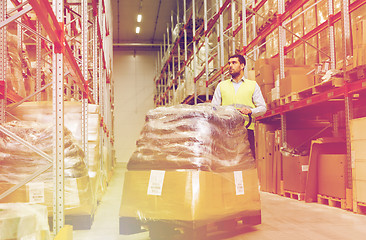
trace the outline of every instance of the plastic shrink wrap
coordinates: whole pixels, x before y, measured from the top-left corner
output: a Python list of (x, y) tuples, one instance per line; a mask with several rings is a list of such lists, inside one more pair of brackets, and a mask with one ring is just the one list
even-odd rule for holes
[[(25, 97), (29, 95), (34, 92), (35, 86), (35, 81), (33, 77), (35, 74), (34, 70), (31, 66), (26, 46), (22, 42), (21, 49), (18, 48), (19, 37), (7, 31), (7, 38), (8, 62), (9, 66), (6, 75), (7, 83), (7, 87), (17, 93), (20, 97)], [(50, 74), (51, 72), (47, 69), (42, 69), (42, 86), (48, 84), (52, 79)], [(52, 96), (52, 90), (49, 88), (42, 92), (42, 99), (46, 99)]]
[(253, 158), (250, 152), (243, 116), (232, 106), (218, 107), (207, 104), (199, 104), (194, 106), (180, 105), (169, 107), (160, 107), (147, 112), (146, 121), (137, 144), (137, 149), (130, 159), (125, 177), (120, 212), (120, 222), (121, 226), (130, 219), (137, 219), (142, 225), (157, 221), (167, 221), (177, 226), (194, 228), (227, 219), (235, 219), (240, 218), (243, 222), (251, 225), (260, 223), (261, 215), (257, 172)]
[(45, 206), (33, 204), (15, 203), (8, 203), (4, 204), (0, 204), (0, 240), (22, 240), (26, 239), (37, 240), (47, 240), (51, 239), (49, 229), (48, 222), (47, 209)]
[[(49, 209), (48, 213), (52, 213), (53, 199), (53, 177), (52, 166), (50, 162), (22, 144), (3, 133), (0, 133), (0, 194), (17, 184), (22, 182), (27, 177), (48, 165), (51, 165), (48, 170), (6, 197), (0, 200), (2, 203), (13, 202), (21, 202), (38, 203), (46, 205)], [(64, 159), (65, 193), (65, 214), (90, 214), (93, 210), (92, 197), (88, 173), (84, 159), (84, 153), (73, 137), (70, 131), (64, 128)], [(3, 125), (4, 128), (18, 136), (35, 147), (52, 156), (53, 148), (53, 126), (34, 122), (18, 121), (12, 121)]]
[[(104, 190), (106, 183), (106, 174), (101, 171), (101, 167), (100, 160), (101, 156), (100, 147), (100, 122), (99, 105), (93, 104), (88, 104), (88, 168), (91, 185), (94, 198), (100, 199)], [(52, 102), (48, 101), (39, 101), (37, 102), (26, 102), (15, 108), (10, 110), (10, 113), (18, 119), (38, 122), (43, 124), (47, 124), (53, 120), (53, 111)], [(64, 121), (65, 127), (71, 131), (73, 136), (81, 146), (82, 140), (81, 142), (82, 104), (79, 102), (66, 101), (64, 104)]]
[(213, 106), (209, 104), (200, 104), (195, 106), (187, 105), (180, 105), (169, 107), (160, 107), (149, 111), (146, 116), (145, 124), (141, 132), (140, 137), (136, 143), (137, 147), (130, 159), (127, 166), (128, 170), (173, 169), (193, 169), (213, 171), (227, 171), (240, 170), (254, 168), (255, 164), (249, 148), (249, 143), (247, 139), (247, 132), (244, 126), (244, 117), (233, 107)]

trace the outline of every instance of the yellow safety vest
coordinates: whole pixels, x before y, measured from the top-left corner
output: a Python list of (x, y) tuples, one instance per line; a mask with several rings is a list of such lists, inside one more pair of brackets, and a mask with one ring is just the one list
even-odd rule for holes
[[(231, 105), (235, 106), (237, 104), (244, 105), (248, 106), (252, 108), (255, 108), (255, 106), (252, 99), (254, 92), (256, 84), (256, 82), (252, 80), (245, 79), (243, 83), (240, 86), (236, 94), (235, 91), (233, 84), (231, 80), (226, 80), (220, 83), (220, 89), (222, 100), (222, 105)], [(253, 121), (252, 124), (247, 128), (253, 130), (254, 130), (254, 126)], [(239, 106), (236, 108), (240, 108)]]

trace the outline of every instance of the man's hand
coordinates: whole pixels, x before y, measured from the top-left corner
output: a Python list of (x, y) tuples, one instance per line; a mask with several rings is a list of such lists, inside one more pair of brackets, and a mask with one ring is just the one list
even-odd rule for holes
[(241, 107), (243, 108), (239, 109), (239, 112), (243, 114), (248, 115), (252, 113), (251, 109), (250, 109), (246, 107)]

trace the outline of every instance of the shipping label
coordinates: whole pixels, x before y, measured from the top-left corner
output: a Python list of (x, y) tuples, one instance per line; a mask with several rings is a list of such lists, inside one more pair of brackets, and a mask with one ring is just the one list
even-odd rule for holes
[(45, 190), (44, 183), (42, 182), (29, 182), (31, 183), (27, 183), (29, 202), (30, 203), (44, 203), (45, 201)]
[(244, 185), (243, 180), (242, 171), (234, 171), (234, 175), (236, 190), (236, 195), (244, 195)]
[(305, 172), (309, 171), (309, 165), (302, 165), (302, 171)]
[(147, 194), (150, 195), (154, 195), (161, 196), (162, 192), (162, 189), (165, 175), (165, 171), (159, 170), (151, 170)]

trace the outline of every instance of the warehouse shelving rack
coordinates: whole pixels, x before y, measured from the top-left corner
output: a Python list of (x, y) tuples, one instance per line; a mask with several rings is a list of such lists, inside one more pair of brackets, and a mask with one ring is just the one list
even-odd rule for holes
[[(206, 47), (208, 37), (214, 25), (217, 25), (218, 39), (217, 43), (218, 47), (216, 54), (209, 56), (206, 51), (205, 67), (200, 72), (194, 71), (194, 79), (195, 89), (194, 94), (190, 95), (183, 99), (182, 103), (196, 104), (198, 99), (197, 92), (197, 81), (204, 77), (207, 87), (214, 82), (223, 80), (227, 72), (227, 66), (224, 62), (223, 53), (224, 49), (224, 32), (231, 31), (231, 37), (240, 36), (240, 30), (243, 37), (241, 42), (236, 46), (233, 40), (234, 48), (240, 48), (239, 53), (245, 55), (250, 65), (259, 58), (259, 49), (269, 41), (270, 35), (277, 31), (278, 53), (270, 57), (278, 57), (280, 62), (280, 79), (285, 78), (285, 56), (289, 54), (304, 43), (304, 52), (306, 46), (316, 48), (318, 62), (320, 54), (327, 57), (330, 64), (330, 69), (336, 68), (337, 57), (343, 59), (343, 66), (337, 66), (343, 70), (344, 84), (305, 98), (276, 107), (267, 111), (265, 115), (257, 118), (258, 121), (266, 122), (277, 121), (280, 117), (283, 147), (287, 146), (286, 135), (288, 114), (305, 112), (311, 115), (311, 110), (335, 102), (343, 102), (343, 109), (332, 110), (331, 106), (326, 106), (330, 111), (344, 111), (345, 117), (347, 152), (347, 164), (345, 168), (345, 174), (347, 181), (347, 190), (352, 191), (352, 178), (349, 122), (353, 117), (353, 108), (361, 106), (360, 101), (355, 102), (352, 94), (364, 93), (366, 89), (366, 79), (349, 82), (346, 78), (347, 72), (346, 59), (352, 55), (351, 43), (350, 14), (366, 4), (365, 0), (355, 0), (350, 3), (346, 0), (327, 0), (328, 12), (327, 19), (319, 23), (313, 28), (299, 36), (290, 29), (287, 25), (300, 15), (306, 13), (311, 7), (316, 6), (326, 0), (317, 0), (313, 1), (305, 0), (293, 1), (277, 0), (278, 7), (269, 20), (263, 25), (258, 33), (256, 24), (263, 16), (260, 11), (268, 1), (264, 0), (253, 1), (249, 3), (245, 1), (241, 1), (242, 10), (234, 13), (227, 24), (227, 28), (223, 30), (223, 13), (233, 6), (236, 1), (220, 1), (212, 18), (207, 18), (207, 0), (204, 0), (204, 31), (200, 28), (193, 32), (193, 43), (203, 42)], [(163, 83), (163, 87), (157, 87), (157, 93), (155, 101), (156, 106), (171, 104), (169, 96), (170, 92), (175, 90), (176, 80), (187, 79), (187, 67), (190, 62), (195, 60), (198, 49), (192, 47), (193, 51), (185, 43), (184, 47), (185, 57), (183, 62), (178, 54), (178, 74), (173, 73), (173, 78), (169, 77), (170, 67), (176, 55), (175, 50), (180, 44), (182, 33), (186, 33), (187, 23), (190, 19), (195, 17), (195, 1), (192, 1), (192, 9), (187, 22), (186, 19), (186, 7), (184, 7), (183, 26), (179, 36), (174, 43), (172, 51), (168, 46), (168, 50), (161, 51), (158, 61), (158, 73), (155, 80), (158, 86)], [(312, 44), (311, 40), (324, 31), (328, 31), (329, 45), (329, 50), (325, 51)], [(335, 23), (342, 22), (342, 52), (335, 48)], [(217, 70), (210, 75), (208, 64), (213, 58), (217, 58), (218, 66)], [(286, 43), (286, 34), (293, 35), (296, 40)], [(235, 13), (239, 13), (241, 19), (239, 27), (235, 22)], [(335, 116), (332, 128), (337, 131), (338, 124)], [(335, 2), (341, 5), (340, 11), (335, 12)], [(247, 35), (247, 27), (252, 27), (252, 35)], [(337, 50), (341, 54), (336, 55)], [(167, 77), (172, 81), (166, 81)]]
[[(227, 66), (224, 61), (225, 49), (224, 44), (230, 45), (230, 54), (239, 53), (241, 49), (248, 48), (246, 45), (247, 38), (246, 27), (244, 32), (241, 27), (247, 23), (251, 18), (256, 19), (257, 11), (265, 4), (265, 0), (260, 1), (256, 4), (253, 2), (248, 8), (245, 1), (237, 1), (231, 0), (221, 1), (217, 0), (215, 4), (211, 4), (211, 8), (208, 7), (208, 0), (203, 0), (197, 4), (194, 0), (190, 9), (186, 9), (186, 2), (184, 0), (183, 23), (179, 23), (179, 7), (177, 13), (177, 22), (176, 26), (182, 26), (171, 48), (169, 42), (164, 44), (161, 49), (157, 62), (157, 75), (155, 79), (157, 90), (155, 101), (156, 106), (167, 104), (171, 104), (170, 96), (172, 91), (174, 93), (181, 80), (190, 81), (189, 77), (187, 73), (187, 67), (191, 63), (197, 61), (198, 52), (203, 46), (205, 50), (205, 60), (201, 72), (194, 68), (198, 65), (193, 63), (193, 73), (194, 93), (189, 95), (181, 101), (184, 103), (192, 103), (196, 104), (199, 99), (200, 102), (209, 101), (208, 90), (208, 86), (224, 79), (227, 74)], [(197, 30), (188, 33), (191, 34), (187, 37), (187, 29), (190, 23), (196, 24), (196, 5), (203, 5), (203, 24), (197, 28), (193, 25), (193, 29)], [(200, 99), (197, 93), (197, 81), (203, 81), (206, 88), (206, 96)], [(217, 47), (212, 48), (209, 52), (209, 39), (216, 27), (217, 33)], [(242, 43), (237, 44), (235, 40), (236, 37), (240, 38), (240, 30), (242, 34)], [(209, 64), (215, 60), (218, 66), (210, 68)], [(224, 14), (229, 20), (224, 30)], [(184, 59), (181, 58), (180, 50), (183, 43)], [(236, 22), (236, 12), (240, 12), (240, 16)], [(259, 42), (259, 38), (252, 42), (253, 46)], [(169, 25), (166, 32), (169, 40)], [(173, 20), (171, 26), (171, 32), (173, 32)], [(193, 40), (187, 44), (187, 38)], [(246, 19), (244, 24), (242, 19)], [(255, 19), (253, 22), (255, 29)], [(176, 64), (174, 59), (178, 59)], [(254, 32), (254, 38), (256, 37)]]
[[(106, 62), (106, 37), (109, 33), (104, 0), (87, 0), (73, 1), (53, 0), (52, 6), (48, 0), (31, 0), (27, 1), (11, 0), (14, 8), (9, 7), (10, 0), (0, 2), (0, 67), (1, 71), (0, 78), (0, 123), (6, 122), (7, 111), (18, 106), (22, 103), (33, 99), (40, 100), (39, 93), (53, 85), (53, 109), (55, 122), (54, 137), (54, 155), (50, 156), (21, 139), (1, 126), (0, 130), (4, 133), (27, 146), (40, 155), (49, 160), (50, 164), (44, 168), (28, 177), (24, 181), (9, 189), (0, 195), (0, 199), (5, 197), (53, 166), (54, 172), (54, 215), (53, 229), (55, 234), (61, 229), (64, 223), (64, 188), (63, 157), (64, 147), (63, 143), (64, 115), (64, 99), (72, 99), (82, 102), (82, 146), (86, 155), (88, 150), (87, 144), (88, 140), (87, 132), (88, 126), (88, 103), (100, 104), (101, 121), (100, 125), (102, 136), (100, 140), (102, 146), (106, 146), (113, 159), (112, 149), (114, 140), (113, 131), (113, 83), (110, 76), (111, 72)], [(22, 97), (12, 89), (6, 87), (7, 51), (7, 25), (16, 21), (19, 37), (18, 47), (22, 45), (23, 35), (34, 40), (36, 47), (36, 63), (35, 92), (26, 97)], [(51, 84), (42, 85), (41, 73), (42, 63), (52, 69), (53, 79)], [(32, 12), (36, 17), (36, 21), (32, 20)], [(11, 107), (7, 107), (7, 103), (15, 103)], [(87, 18), (92, 15), (92, 20)]]

